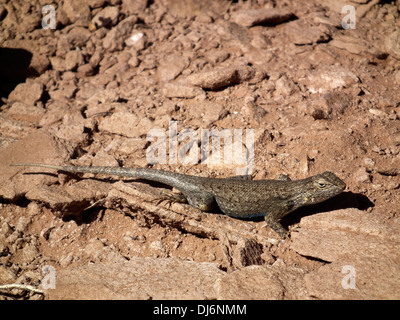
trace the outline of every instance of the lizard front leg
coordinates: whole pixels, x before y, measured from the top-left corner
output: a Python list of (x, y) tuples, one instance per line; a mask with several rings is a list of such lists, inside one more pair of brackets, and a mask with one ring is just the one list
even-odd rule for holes
[(289, 231), (284, 228), (280, 222), (280, 219), (290, 213), (295, 209), (293, 201), (285, 201), (287, 202), (282, 202), (281, 205), (276, 206), (268, 212), (265, 216), (265, 220), (268, 226), (272, 228), (282, 239), (284, 239), (289, 235)]
[(265, 220), (268, 226), (272, 228), (282, 239), (284, 239), (289, 235), (289, 231), (284, 228), (278, 219), (273, 215), (268, 214), (265, 216)]

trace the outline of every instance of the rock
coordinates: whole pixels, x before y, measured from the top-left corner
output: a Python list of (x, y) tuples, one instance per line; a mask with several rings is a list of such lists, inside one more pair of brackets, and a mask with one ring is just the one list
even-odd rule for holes
[(141, 32), (133, 32), (127, 39), (126, 37), (125, 44), (128, 46), (133, 48), (137, 51), (140, 51), (146, 48), (147, 44), (147, 38), (145, 33)]
[(166, 59), (161, 61), (160, 60), (160, 64), (158, 68), (158, 72), (159, 80), (162, 82), (173, 80), (182, 73), (182, 71), (186, 69), (189, 65), (190, 63), (190, 59), (186, 57), (185, 57), (173, 55), (166, 57)]
[(42, 83), (29, 79), (27, 81), (18, 85), (10, 94), (8, 98), (8, 102), (19, 101), (24, 103), (27, 105), (35, 105), (35, 103), (41, 99), (44, 91), (44, 87)]
[(163, 258), (156, 259), (148, 258), (131, 258), (130, 261), (106, 264), (98, 263), (75, 268), (69, 268), (62, 270), (57, 270), (57, 289), (47, 290), (48, 299), (146, 299), (196, 299), (203, 300), (216, 299), (215, 282), (225, 274), (219, 269), (216, 263), (200, 263)]
[(3, 224), (1, 226), (0, 231), (0, 235), (2, 235), (6, 237), (10, 235), (13, 231), (11, 227), (7, 222), (3, 222)]
[(22, 232), (25, 232), (28, 228), (29, 226), (32, 222), (31, 218), (25, 217), (20, 217), (18, 221), (16, 227), (15, 225), (15, 230)]
[(389, 54), (391, 55), (395, 58), (399, 60), (400, 60), (400, 30), (397, 30), (387, 36), (385, 43), (386, 48)]
[(239, 76), (239, 81), (240, 83), (248, 81), (251, 84), (255, 84), (265, 79), (267, 76), (266, 72), (264, 70), (254, 67), (247, 66), (243, 66), (238, 68), (237, 67), (237, 71)]
[(20, 121), (30, 123), (37, 124), (44, 114), (44, 109), (33, 105), (34, 104), (29, 104), (29, 105), (22, 102), (16, 101), (18, 102), (14, 102), (7, 112), (7, 115), (11, 118)]
[(296, 92), (296, 86), (293, 81), (294, 80), (289, 79), (286, 74), (284, 74), (276, 81), (275, 86), (275, 95), (277, 96), (281, 96), (286, 97), (290, 96)]
[(108, 192), (111, 187), (109, 183), (91, 180), (82, 180), (72, 185), (60, 187), (54, 186), (38, 186), (30, 189), (25, 195), (28, 200), (45, 203), (47, 207), (52, 208), (58, 217), (78, 216), (93, 203), (98, 200), (106, 197)]
[(73, 98), (78, 89), (76, 85), (72, 83), (68, 83), (70, 84), (66, 84), (63, 86), (59, 86), (61, 87), (57, 90), (53, 90), (49, 92), (49, 95), (53, 100), (58, 101), (67, 100)]
[(201, 89), (215, 90), (234, 85), (245, 81), (258, 82), (266, 77), (266, 73), (255, 68), (251, 67), (228, 67), (224, 68), (217, 68), (213, 70), (196, 73), (191, 75), (186, 78), (187, 83), (196, 86), (203, 88)]
[[(394, 299), (398, 300), (400, 296), (398, 289), (400, 284), (400, 271), (395, 260), (392, 258), (388, 259), (382, 255), (383, 259), (374, 259), (372, 255), (355, 255), (357, 256), (343, 258), (343, 260), (326, 265), (313, 272), (307, 274), (304, 278), (306, 289), (310, 295), (318, 299), (334, 299), (371, 300)], [(382, 270), (385, 270), (385, 276), (382, 275)], [(352, 275), (354, 280), (349, 280)], [(354, 288), (351, 281), (354, 281)]]
[(362, 183), (367, 183), (371, 182), (371, 175), (367, 172), (365, 167), (363, 167), (359, 169), (354, 173), (354, 177), (355, 181)]
[(258, 9), (240, 10), (232, 13), (231, 18), (232, 21), (243, 26), (248, 27), (261, 24), (266, 25), (277, 25), (292, 19), (296, 16), (289, 11), (282, 9), (277, 9), (271, 8), (269, 9)]
[(210, 124), (220, 119), (225, 115), (226, 115), (226, 111), (223, 105), (215, 102), (205, 101), (189, 101), (187, 107), (187, 113), (190, 117), (201, 120), (204, 123)]
[(65, 13), (69, 20), (73, 23), (75, 23), (82, 26), (88, 26), (91, 13), (89, 6), (87, 3), (82, 3), (82, 1), (78, 0), (70, 0), (72, 1), (67, 1), (63, 3), (62, 9)]
[(374, 46), (374, 42), (367, 41), (356, 37), (347, 36), (343, 35), (335, 35), (333, 39), (329, 42), (329, 46), (333, 46), (337, 48), (346, 50), (351, 53), (360, 55), (367, 53), (372, 55), (376, 57), (381, 57), (383, 53), (381, 49)]
[(119, 7), (115, 6), (107, 6), (95, 15), (92, 20), (92, 24), (94, 24), (97, 28), (106, 27), (104, 28), (109, 28), (117, 24), (119, 15)]
[[(316, 271), (310, 272), (305, 278), (307, 289), (311, 295), (321, 299), (399, 299), (400, 271), (398, 261), (400, 257), (398, 249), (400, 242), (400, 225), (394, 221), (385, 224), (377, 213), (373, 214), (355, 209), (345, 209), (308, 216), (301, 219), (299, 233), (292, 233), (292, 242), (290, 247), (302, 255), (330, 262)], [(355, 289), (349, 289), (343, 282), (350, 267), (355, 269)], [(376, 252), (380, 252), (379, 259), (376, 259)], [(380, 270), (385, 270), (384, 274)]]
[(299, 79), (299, 83), (306, 85), (311, 93), (328, 93), (332, 91), (337, 88), (345, 88), (355, 84), (360, 81), (358, 77), (353, 73), (349, 70), (342, 67), (336, 66), (326, 67), (313, 72), (306, 78)]
[(264, 262), (261, 256), (263, 252), (262, 246), (253, 239), (239, 239), (236, 249), (234, 253), (233, 260), (234, 265), (244, 267), (242, 266), (258, 265), (262, 265)]
[(185, 98), (190, 99), (200, 95), (204, 95), (204, 91), (202, 89), (195, 87), (177, 83), (166, 83), (164, 86), (162, 91), (165, 97), (172, 98)]
[(265, 300), (276, 299), (282, 300), (284, 297), (284, 289), (279, 279), (270, 268), (267, 268), (259, 266), (251, 266), (235, 271), (223, 278), (218, 280), (216, 284), (219, 299), (228, 300), (236, 300), (259, 299)]
[(28, 135), (27, 137), (16, 142), (3, 149), (3, 151), (0, 155), (0, 196), (6, 199), (14, 199), (30, 190), (33, 186), (50, 184), (55, 181), (54, 176), (44, 175), (28, 175), (16, 174), (16, 172), (24, 172), (25, 169), (20, 167), (10, 167), (9, 163), (38, 162), (49, 163), (51, 158), (51, 163), (62, 163), (67, 159), (68, 151), (68, 147), (62, 144), (53, 136), (43, 131), (39, 130), (37, 133)]
[(17, 278), (15, 274), (10, 270), (6, 266), (0, 265), (0, 284), (4, 284), (11, 283), (15, 282)]
[(329, 114), (333, 114), (337, 115), (339, 114), (343, 114), (347, 108), (349, 108), (352, 104), (352, 99), (349, 95), (344, 92), (338, 91), (333, 91), (335, 92), (330, 92), (322, 96), (325, 105), (326, 105)]
[(289, 37), (294, 44), (299, 45), (303, 45), (330, 41), (332, 33), (330, 28), (326, 25), (322, 24), (318, 25), (312, 25), (309, 21), (305, 20), (297, 20), (288, 23), (288, 27), (287, 30)]
[(215, 65), (222, 62), (226, 60), (230, 57), (230, 53), (226, 50), (221, 50), (221, 48), (219, 48), (217, 49), (211, 50), (205, 53), (205, 57), (211, 64)]
[(137, 130), (137, 126), (139, 121), (139, 117), (133, 113), (125, 112), (115, 112), (109, 117), (102, 119), (99, 125), (99, 130), (106, 131), (115, 134), (117, 134), (128, 137), (139, 137)]
[(137, 16), (130, 16), (125, 19), (121, 21), (118, 25), (112, 28), (107, 34), (103, 40), (103, 46), (107, 51), (112, 52), (123, 49), (124, 43), (128, 36), (130, 36), (133, 28), (137, 21)]
[(122, 3), (121, 8), (122, 6), (122, 11), (128, 15), (136, 15), (143, 12), (148, 6), (151, 2), (150, 0), (123, 0)]
[(72, 50), (67, 53), (66, 56), (65, 60), (64, 65), (65, 70), (70, 71), (72, 71), (76, 69), (80, 66), (84, 64), (84, 60), (83, 56), (81, 52), (77, 50)]
[(78, 67), (77, 70), (78, 77), (80, 78), (88, 76), (93, 76), (96, 72), (95, 68), (92, 64), (88, 63), (86, 64), (84, 64)]
[[(87, 28), (80, 27), (74, 27), (66, 34), (61, 34), (57, 42), (57, 56), (55, 57), (61, 58), (65, 57), (66, 53), (70, 51), (79, 49), (84, 48), (87, 44), (92, 34)], [(50, 57), (50, 61), (53, 57)]]
[(39, 255), (39, 251), (37, 247), (37, 246), (32, 243), (29, 243), (23, 248), (22, 253), (22, 262), (25, 263), (30, 263), (36, 259)]
[(256, 123), (260, 123), (265, 120), (265, 117), (267, 113), (267, 111), (261, 107), (257, 105), (256, 101), (255, 103), (255, 98), (251, 96), (247, 96), (246, 98), (245, 96), (245, 103), (241, 109), (241, 113), (242, 115), (247, 117), (250, 121), (255, 121)]
[(46, 55), (42, 54), (34, 54), (31, 62), (30, 67), (36, 71), (39, 75), (45, 72), (49, 68), (50, 64), (50, 60)]
[(214, 90), (218, 89), (239, 83), (239, 76), (236, 68), (219, 68), (217, 69), (193, 74), (187, 77), (186, 80), (189, 84), (200, 87), (203, 89)]
[(372, 115), (382, 119), (388, 119), (389, 117), (389, 115), (384, 111), (379, 109), (373, 108), (371, 108), (368, 110), (371, 115), (372, 113)]
[(140, 61), (137, 56), (138, 55), (135, 55), (131, 57), (128, 61), (129, 66), (133, 68), (135, 68), (139, 66), (140, 62)]
[(50, 63), (52, 67), (53, 70), (62, 71), (66, 70), (65, 69), (65, 66), (64, 59), (60, 58), (62, 57), (54, 56), (56, 57), (50, 57)]

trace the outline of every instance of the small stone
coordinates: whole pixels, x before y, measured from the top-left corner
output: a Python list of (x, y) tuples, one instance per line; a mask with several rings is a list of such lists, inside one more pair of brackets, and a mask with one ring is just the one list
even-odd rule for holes
[(94, 24), (97, 28), (106, 27), (104, 28), (109, 28), (113, 26), (118, 22), (119, 12), (119, 7), (115, 6), (116, 7), (108, 6), (96, 14), (92, 20), (92, 24)]
[(124, 42), (129, 35), (131, 35), (132, 30), (137, 21), (137, 16), (129, 16), (109, 31), (103, 40), (103, 46), (107, 51), (112, 52), (123, 49)]
[(395, 146), (400, 146), (400, 135), (398, 135), (394, 137), (393, 144)]
[(163, 92), (164, 96), (170, 98), (183, 98), (190, 99), (196, 97), (196, 96), (204, 94), (204, 91), (201, 89), (196, 87), (179, 84), (171, 83), (167, 83), (164, 85)]
[(23, 248), (22, 252), (22, 256), (23, 262), (28, 263), (32, 262), (39, 254), (39, 252), (37, 248), (33, 243), (29, 243), (28, 245)]
[(385, 118), (389, 116), (383, 111), (378, 109), (372, 108), (370, 108), (369, 110), (369, 114), (370, 113), (375, 116), (379, 118)]
[(387, 51), (395, 58), (400, 60), (400, 30), (397, 30), (389, 35), (386, 39), (386, 41), (385, 43)]
[(207, 71), (194, 74), (187, 77), (187, 82), (192, 85), (200, 87), (203, 89), (215, 90), (218, 89), (239, 83), (239, 74), (235, 68), (220, 68), (211, 71)]
[(65, 70), (65, 66), (64, 59), (60, 58), (62, 57), (54, 56), (56, 57), (50, 57), (50, 62), (53, 69), (59, 71), (63, 71)]
[(368, 183), (366, 182), (371, 182), (371, 175), (365, 170), (367, 169), (363, 167), (359, 169), (354, 173), (354, 177), (357, 182)]
[(15, 101), (20, 101), (28, 105), (33, 105), (41, 99), (44, 91), (44, 87), (42, 83), (37, 82), (29, 79), (24, 83), (19, 84), (10, 94), (8, 98), (8, 102)]
[(164, 82), (168, 81), (173, 80), (181, 74), (183, 70), (184, 70), (188, 67), (190, 63), (190, 59), (186, 57), (171, 55), (173, 56), (167, 56), (165, 60), (161, 61), (159, 66), (158, 69), (158, 74), (160, 81)]
[(32, 104), (26, 104), (22, 102), (16, 101), (18, 102), (14, 102), (10, 108), (7, 113), (10, 118), (20, 121), (28, 123), (34, 123), (34, 124), (38, 123), (43, 116), (44, 114), (44, 109), (39, 107)]
[(231, 18), (232, 21), (243, 26), (248, 27), (261, 24), (266, 25), (275, 25), (280, 24), (294, 18), (294, 14), (289, 11), (282, 9), (277, 9), (272, 8), (268, 9), (258, 9), (240, 10), (236, 12), (232, 13)]
[(99, 129), (115, 134), (117, 134), (128, 137), (139, 137), (143, 133), (147, 133), (142, 131), (145, 128), (139, 128), (138, 124), (140, 120), (138, 116), (132, 113), (126, 112), (116, 112), (109, 117), (102, 119), (99, 125)]
[(87, 76), (91, 76), (95, 74), (95, 69), (92, 64), (88, 63), (83, 65), (82, 65), (77, 68), (77, 72), (79, 77)]
[(147, 38), (144, 32), (136, 32), (131, 35), (125, 40), (125, 44), (130, 47), (132, 47), (138, 51), (140, 51), (146, 48), (147, 42)]
[(375, 165), (375, 161), (373, 159), (369, 158), (364, 158), (364, 164), (368, 166), (373, 167)]
[[(1, 284), (10, 283), (14, 283), (17, 278), (15, 274), (10, 270), (4, 266), (2, 265), (0, 265), (0, 278)], [(1, 253), (0, 255), (1, 257)]]
[(288, 34), (290, 39), (294, 44), (299, 45), (314, 44), (312, 43), (326, 42), (331, 39), (331, 32), (329, 27), (325, 25), (318, 25), (316, 26), (311, 24), (306, 20), (299, 19), (301, 20), (296, 20), (289, 23), (290, 27), (288, 29)]
[(83, 2), (79, 0), (71, 0), (63, 3), (62, 9), (65, 13), (68, 18), (72, 23), (76, 23), (84, 26), (88, 26), (89, 24), (89, 20), (91, 12), (88, 4)]
[(235, 252), (233, 257), (235, 265), (242, 267), (253, 265), (262, 265), (264, 262), (261, 256), (262, 252), (263, 254), (262, 246), (253, 239), (239, 239)]
[(31, 224), (32, 220), (30, 218), (26, 217), (21, 217), (18, 221), (16, 225), (16, 230), (21, 232), (25, 232), (30, 224)]
[(3, 223), (0, 229), (0, 234), (5, 236), (6, 237), (10, 235), (13, 231), (9, 224), (7, 222), (3, 222)]
[(133, 68), (138, 67), (140, 63), (140, 61), (136, 55), (134, 56), (132, 56), (128, 61), (129, 66)]
[(79, 66), (83, 65), (84, 64), (84, 60), (83, 56), (81, 52), (77, 50), (72, 50), (67, 53), (66, 56), (64, 64), (65, 70), (69, 71), (73, 71), (74, 70)]
[(276, 95), (281, 96), (290, 96), (295, 93), (296, 89), (295, 85), (292, 80), (288, 79), (289, 78), (285, 75), (283, 75), (277, 80), (275, 85)]

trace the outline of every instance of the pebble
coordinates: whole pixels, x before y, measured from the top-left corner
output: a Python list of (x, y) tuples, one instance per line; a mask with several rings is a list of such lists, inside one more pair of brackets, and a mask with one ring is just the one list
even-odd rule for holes
[(293, 13), (284, 9), (278, 9), (271, 8), (267, 9), (259, 9), (239, 10), (231, 14), (231, 20), (240, 25), (247, 27), (251, 27), (251, 26), (263, 24), (268, 25), (275, 25), (280, 24), (289, 20), (295, 17)]
[(172, 98), (183, 98), (190, 99), (200, 95), (204, 95), (204, 91), (202, 89), (195, 87), (186, 85), (170, 83), (166, 83), (162, 91), (165, 97)]
[(22, 233), (26, 231), (28, 227), (31, 223), (32, 222), (31, 218), (25, 217), (20, 217), (16, 225), (16, 230), (22, 232)]
[(34, 80), (29, 79), (24, 83), (20, 83), (10, 94), (8, 98), (8, 102), (16, 101), (20, 101), (28, 105), (34, 105), (37, 101), (41, 99), (44, 91), (44, 85)]
[(385, 44), (387, 50), (394, 58), (399, 59), (400, 59), (400, 30), (396, 30), (396, 31), (387, 36)]
[(108, 6), (106, 7), (96, 14), (92, 20), (92, 24), (94, 24), (97, 28), (114, 26), (118, 22), (119, 12), (120, 14), (119, 7), (115, 6)]
[(0, 229), (0, 234), (4, 235), (6, 237), (10, 235), (13, 231), (11, 227), (7, 222), (3, 222), (3, 223)]
[(369, 158), (364, 158), (363, 162), (364, 162), (365, 165), (372, 167), (375, 165), (375, 161), (373, 159)]
[(369, 182), (371, 182), (371, 175), (367, 172), (365, 167), (363, 167), (359, 169), (354, 173), (354, 177), (355, 181), (364, 183)]

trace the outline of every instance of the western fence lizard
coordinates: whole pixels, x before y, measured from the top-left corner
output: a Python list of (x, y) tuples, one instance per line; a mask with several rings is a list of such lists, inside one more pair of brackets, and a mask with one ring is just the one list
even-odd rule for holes
[(10, 166), (30, 166), (48, 168), (71, 173), (93, 173), (138, 178), (162, 183), (177, 188), (182, 194), (173, 199), (179, 202), (185, 202), (203, 211), (208, 211), (218, 206), (224, 214), (237, 218), (248, 218), (260, 216), (265, 216), (266, 223), (284, 239), (289, 233), (281, 224), (279, 220), (297, 208), (321, 202), (339, 194), (346, 188), (345, 183), (333, 173), (328, 171), (305, 179), (292, 181), (288, 177), (277, 180), (248, 180), (235, 178), (211, 178), (188, 175), (154, 169), (142, 168), (109, 167), (95, 166), (63, 166), (43, 164), (25, 163), (27, 164), (14, 164)]

